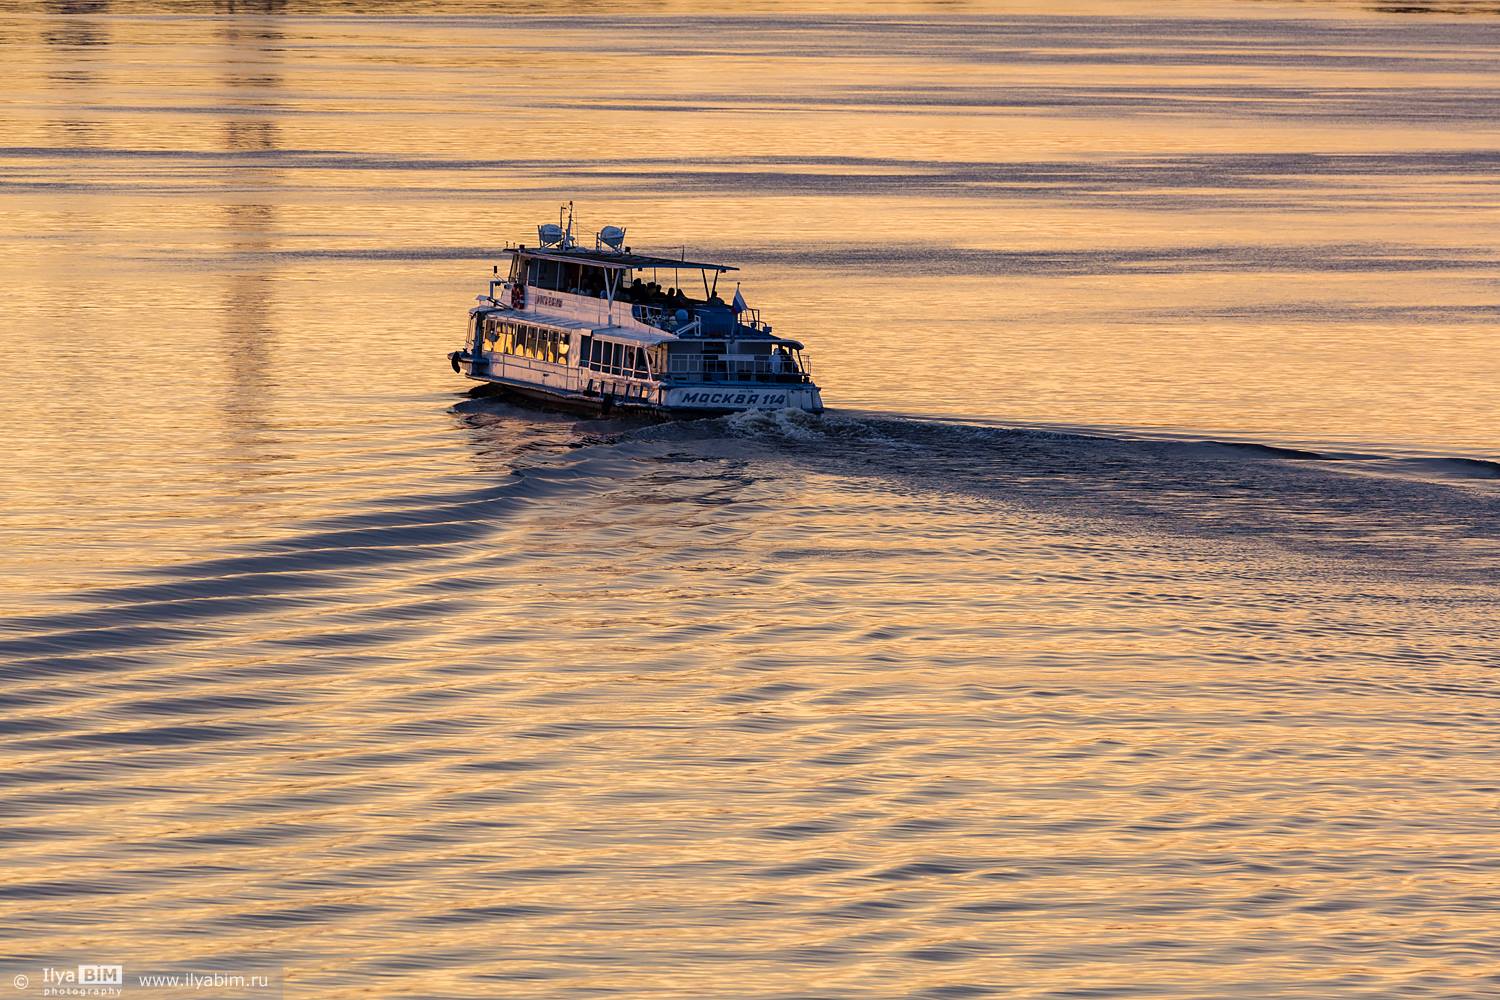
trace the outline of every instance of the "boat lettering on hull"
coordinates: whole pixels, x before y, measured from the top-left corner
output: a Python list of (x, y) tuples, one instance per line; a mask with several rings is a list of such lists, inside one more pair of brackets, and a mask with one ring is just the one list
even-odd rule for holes
[(745, 406), (761, 408), (782, 408), (788, 405), (788, 394), (784, 392), (780, 393), (764, 393), (737, 391), (710, 392), (706, 391), (680, 391), (669, 394), (668, 403), (689, 406)]

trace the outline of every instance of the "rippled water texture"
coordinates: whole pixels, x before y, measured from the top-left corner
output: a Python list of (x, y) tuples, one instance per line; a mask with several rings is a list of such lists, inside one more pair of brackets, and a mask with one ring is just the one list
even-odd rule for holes
[[(1491, 4), (856, 4), (716, 10), (685, 4), (153, 4), (0, 2), (0, 426), (7, 432), (0, 474), (0, 939), (7, 971), (69, 961), (284, 967), (288, 997), (1474, 998), (1500, 995), (1496, 564), (1499, 557), (1500, 13)], [(579, 420), (470, 398), (445, 361), (495, 256), (572, 197), (585, 227), (629, 225), (633, 245), (743, 263), (746, 299), (810, 350), (831, 411), (658, 424)]]

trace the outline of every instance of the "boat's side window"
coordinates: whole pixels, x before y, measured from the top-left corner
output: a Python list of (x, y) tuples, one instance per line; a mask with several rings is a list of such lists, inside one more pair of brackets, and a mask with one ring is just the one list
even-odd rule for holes
[(544, 260), (534, 260), (532, 264), (532, 284), (536, 287), (554, 290), (558, 288), (560, 265), (558, 261)]
[(634, 373), (637, 378), (646, 378), (648, 374), (646, 363), (646, 353), (644, 349), (635, 349), (634, 354), (635, 354)]
[(590, 356), (590, 351), (592, 344), (592, 339), (590, 335), (584, 334), (580, 335), (579, 348), (576, 357), (576, 363), (580, 366), (587, 364)]

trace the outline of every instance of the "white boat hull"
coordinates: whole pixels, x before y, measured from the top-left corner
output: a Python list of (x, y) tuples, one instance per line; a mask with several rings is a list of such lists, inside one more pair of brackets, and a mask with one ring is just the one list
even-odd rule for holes
[(533, 371), (512, 371), (506, 366), (497, 366), (483, 360), (476, 366), (468, 352), (454, 352), (450, 356), (454, 369), (498, 392), (565, 409), (598, 413), (625, 411), (664, 416), (711, 416), (751, 410), (767, 411), (789, 409), (818, 413), (824, 412), (819, 388), (812, 384), (743, 384), (723, 382), (682, 384), (623, 382), (619, 380), (577, 381), (559, 377), (535, 382)]

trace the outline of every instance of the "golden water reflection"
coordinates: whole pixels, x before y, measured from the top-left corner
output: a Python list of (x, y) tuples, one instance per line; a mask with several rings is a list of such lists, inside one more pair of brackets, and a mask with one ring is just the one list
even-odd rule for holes
[[(0, 5), (8, 93), (0, 166), (1, 424), (13, 432), (0, 480), (0, 570), (6, 940), (25, 961), (77, 953), (134, 964), (273, 959), (297, 996), (1474, 996), (1495, 976), (1492, 883), (1495, 454), (1496, 36), (1483, 16), (1379, 13), (1366, 4), (1004, 5), (752, 5), (729, 15), (679, 3), (369, 8), (291, 1), (170, 10), (145, 3)], [(633, 242), (743, 263), (745, 297), (811, 351), (832, 412), (820, 422), (776, 415), (671, 427), (583, 421), (467, 399), (445, 360), (501, 243), (523, 239), (571, 198), (586, 229), (627, 224)]]

